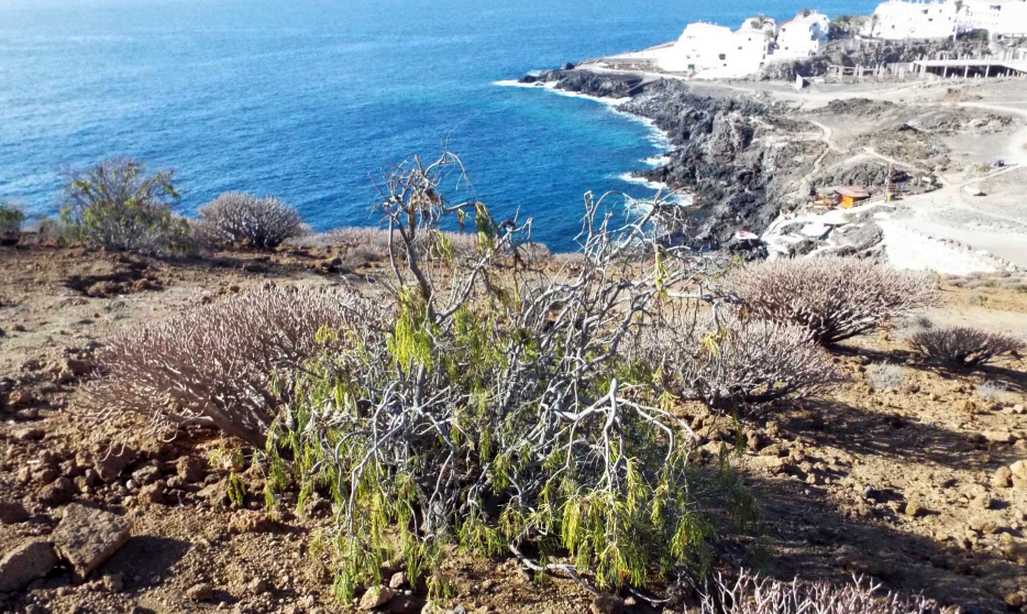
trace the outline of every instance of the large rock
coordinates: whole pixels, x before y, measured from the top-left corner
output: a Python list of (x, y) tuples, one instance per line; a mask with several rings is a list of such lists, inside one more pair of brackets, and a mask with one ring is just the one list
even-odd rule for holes
[(70, 562), (78, 575), (84, 577), (104, 563), (123, 546), (130, 537), (131, 523), (126, 519), (105, 511), (75, 504), (66, 507), (61, 521), (51, 536), (58, 553)]
[(17, 501), (0, 500), (0, 524), (10, 524), (23, 522), (29, 518), (29, 513), (21, 502)]
[(380, 608), (391, 601), (396, 594), (394, 590), (383, 586), (371, 586), (362, 596), (358, 605), (358, 610), (369, 611)]
[(0, 592), (11, 592), (21, 589), (32, 581), (45, 575), (57, 564), (58, 560), (51, 543), (45, 540), (33, 540), (24, 543), (8, 553), (0, 561)]

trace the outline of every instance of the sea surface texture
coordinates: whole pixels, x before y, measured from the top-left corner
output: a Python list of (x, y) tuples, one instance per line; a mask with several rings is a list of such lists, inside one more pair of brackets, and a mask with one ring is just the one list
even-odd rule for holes
[[(462, 156), (471, 182), (464, 192), (488, 203), (498, 218), (533, 217), (536, 237), (558, 251), (573, 249), (584, 192), (650, 197), (652, 189), (620, 178), (661, 153), (663, 145), (648, 127), (593, 101), (498, 85), (534, 69), (554, 67), (568, 61), (645, 47), (676, 38), (687, 21), (702, 19), (736, 27), (744, 17), (759, 13), (786, 19), (805, 6), (798, 0), (744, 0), (713, 3), (678, 0), (518, 0), (512, 3), (471, 0), (79, 0), (1, 0), (0, 5), (0, 200), (14, 200), (35, 217), (54, 214), (59, 205), (62, 172), (117, 155), (139, 158), (153, 168), (175, 168), (182, 194), (181, 211), (188, 214), (223, 191), (236, 190), (275, 195), (296, 206), (315, 229), (377, 223), (372, 211), (385, 170), (416, 153), (431, 156), (446, 147)], [(815, 8), (832, 15), (869, 12), (874, 3), (862, 0), (822, 0)]]

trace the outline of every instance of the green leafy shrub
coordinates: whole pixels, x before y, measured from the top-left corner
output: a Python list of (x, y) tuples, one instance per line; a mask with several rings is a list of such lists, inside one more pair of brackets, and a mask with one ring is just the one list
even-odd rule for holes
[[(395, 302), (363, 301), (362, 317), (337, 333), (340, 348), (309, 364), (269, 437), (265, 461), (271, 490), (298, 481), (300, 508), (314, 491), (328, 492), (335, 504), (337, 522), (332, 540), (338, 569), (335, 590), (346, 601), (362, 586), (381, 582), (382, 562), (402, 560), (412, 581), (426, 576), (430, 593), (443, 590), (437, 563), (450, 546), (485, 555), (514, 554), (535, 569), (574, 575), (601, 588), (653, 585), (689, 571), (701, 575), (708, 568), (718, 527), (711, 500), (699, 496), (710, 483), (689, 462), (693, 438), (686, 424), (669, 412), (668, 399), (641, 351), (642, 331), (662, 323), (659, 306), (678, 286), (703, 275), (700, 264), (689, 268), (642, 233), (648, 220), (611, 230), (597, 203), (588, 196), (582, 235), (583, 255), (574, 268), (555, 273), (523, 267), (517, 240), (531, 228), (515, 222), (498, 227), (480, 203), (448, 203), (437, 189), (459, 162), (447, 154), (429, 165), (417, 160), (390, 176), (382, 210), (390, 229), (389, 251), (397, 255)], [(476, 256), (458, 258), (437, 227), (444, 214), (466, 209), (477, 230)]]
[(156, 255), (163, 255), (188, 251), (193, 245), (190, 228), (186, 220), (172, 213), (172, 206), (178, 202), (179, 196), (173, 184), (173, 172), (161, 171), (148, 176), (140, 163), (127, 159), (111, 159), (70, 175), (66, 186), (61, 218), (69, 235), (90, 245), (114, 251), (127, 251)]
[(839, 257), (818, 257), (799, 259), (781, 259), (750, 265), (733, 272), (727, 279), (727, 288), (739, 297), (748, 316), (769, 320), (794, 323), (808, 328), (819, 343), (829, 345), (873, 331), (890, 321), (936, 303), (939, 298), (934, 284), (927, 276), (900, 272), (868, 260)]
[(242, 245), (261, 250), (273, 249), (289, 238), (300, 236), (304, 231), (302, 220), (297, 211), (273, 197), (260, 197), (238, 192), (222, 194), (199, 210), (198, 231), (205, 240), (217, 245)]
[(21, 225), (25, 218), (24, 214), (19, 208), (12, 204), (0, 203), (0, 241), (9, 241), (17, 239), (21, 229)]

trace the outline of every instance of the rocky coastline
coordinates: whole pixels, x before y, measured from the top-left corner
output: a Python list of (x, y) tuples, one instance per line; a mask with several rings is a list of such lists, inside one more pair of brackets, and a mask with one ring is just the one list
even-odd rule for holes
[(744, 229), (759, 234), (777, 217), (781, 210), (795, 205), (794, 188), (805, 165), (795, 163), (796, 158), (812, 160), (822, 152), (822, 148), (804, 141), (790, 141), (784, 137), (798, 128), (797, 122), (784, 116), (775, 105), (755, 99), (737, 97), (725, 98), (696, 95), (684, 81), (670, 79), (648, 80), (634, 74), (605, 74), (574, 68), (565, 68), (523, 78), (522, 83), (544, 84), (557, 89), (603, 98), (628, 99), (617, 106), (617, 110), (647, 119), (667, 135), (670, 145), (665, 164), (635, 174), (693, 196), (686, 213), (687, 227), (680, 230), (692, 241), (707, 248), (717, 248), (729, 243), (738, 230)]

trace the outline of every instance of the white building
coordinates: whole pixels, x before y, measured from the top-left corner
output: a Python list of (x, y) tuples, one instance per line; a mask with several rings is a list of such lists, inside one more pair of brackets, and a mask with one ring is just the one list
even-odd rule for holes
[(864, 28), (863, 34), (870, 37), (886, 39), (920, 39), (943, 38), (954, 36), (958, 32), (957, 6), (955, 1), (931, 1), (927, 2), (896, 0), (890, 0), (879, 5)]
[(885, 39), (931, 39), (951, 37), (960, 33), (980, 29), (987, 30), (993, 35), (1027, 35), (1027, 0), (940, 0), (924, 1), (890, 0), (879, 5), (862, 33), (867, 36)]
[(762, 17), (746, 19), (738, 30), (733, 31), (726, 27), (708, 23), (692, 23), (687, 26), (676, 43), (659, 56), (658, 62), (661, 68), (670, 71), (687, 73), (699, 78), (737, 78), (747, 76), (757, 71), (766, 61), (775, 36), (776, 25), (773, 19)]
[(979, 29), (988, 30), (991, 34), (1002, 35), (1014, 35), (1027, 36), (1027, 0), (964, 0), (959, 14), (960, 22), (960, 30), (965, 31)]
[(772, 52), (771, 60), (795, 60), (809, 57), (817, 54), (828, 41), (830, 22), (829, 18), (822, 13), (811, 11), (803, 11), (793, 19), (781, 25), (777, 32), (776, 43)]

